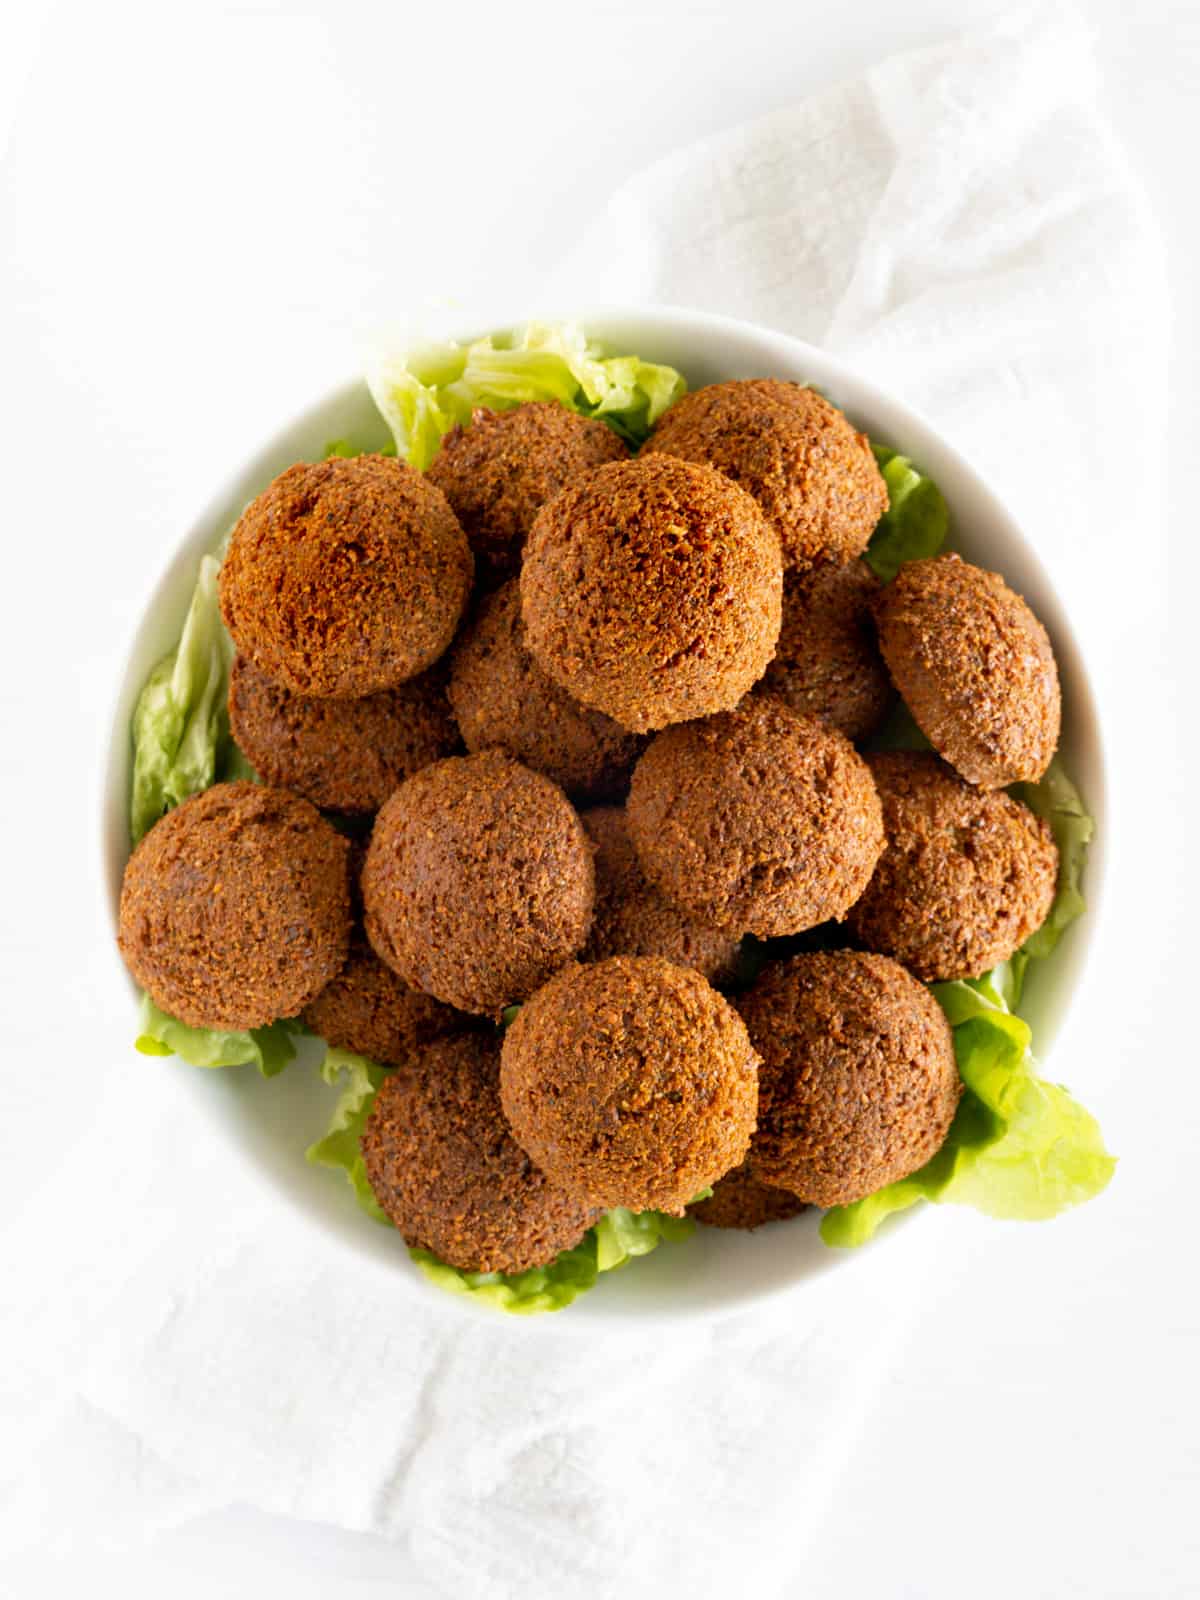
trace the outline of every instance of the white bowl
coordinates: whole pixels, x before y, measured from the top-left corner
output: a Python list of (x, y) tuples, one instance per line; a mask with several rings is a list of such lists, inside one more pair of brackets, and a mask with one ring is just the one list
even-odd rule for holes
[[(586, 330), (616, 351), (633, 353), (681, 369), (692, 387), (724, 379), (768, 376), (815, 383), (875, 440), (901, 450), (939, 483), (952, 513), (951, 545), (968, 559), (1002, 573), (1047, 626), (1057, 655), (1063, 689), (1063, 761), (1098, 822), (1087, 865), (1088, 913), (1070, 928), (1051, 959), (1032, 966), (1022, 1011), (1033, 1026), (1035, 1048), (1043, 1063), (1062, 1025), (1096, 929), (1105, 852), (1105, 770), (1096, 709), (1081, 651), (1038, 557), (998, 498), (928, 422), (832, 357), (796, 339), (730, 319), (681, 309), (601, 310), (578, 318)], [(320, 1229), (359, 1258), (363, 1271), (383, 1271), (409, 1279), (416, 1293), (481, 1316), (498, 1314), (433, 1288), (411, 1263), (398, 1235), (368, 1220), (338, 1174), (306, 1164), (304, 1147), (323, 1132), (334, 1096), (319, 1080), (309, 1050), (279, 1078), (265, 1083), (250, 1069), (186, 1070), (198, 1110), (210, 1121), (205, 1136), (237, 1140), (264, 1180), (284, 1189), (295, 1205), (297, 1226)], [(856, 1251), (831, 1251), (820, 1242), (813, 1213), (747, 1234), (698, 1227), (693, 1238), (601, 1278), (596, 1288), (558, 1316), (524, 1319), (522, 1324), (582, 1327), (631, 1317), (692, 1318), (733, 1313), (781, 1293), (811, 1289), (816, 1277), (855, 1264), (868, 1271), (871, 1254), (920, 1221), (919, 1209), (887, 1224), (876, 1243)], [(250, 499), (294, 460), (319, 458), (334, 438), (348, 437), (369, 447), (384, 444), (389, 435), (361, 381), (339, 388), (306, 410), (231, 474), (180, 542), (151, 595), (128, 658), (115, 709), (103, 812), (103, 847), (114, 928), (122, 873), (127, 856), (131, 712), (148, 671), (178, 640), (201, 556), (215, 546)], [(1081, 1077), (1068, 1066), (1060, 1076)]]

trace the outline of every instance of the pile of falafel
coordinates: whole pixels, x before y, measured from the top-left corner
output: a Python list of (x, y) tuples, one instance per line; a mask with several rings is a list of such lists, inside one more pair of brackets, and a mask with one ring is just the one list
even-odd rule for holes
[[(767, 379), (718, 383), (686, 395), (665, 413), (636, 457), (608, 426), (550, 402), (486, 412), (450, 432), (426, 474), (380, 454), (291, 466), (243, 512), (219, 576), (222, 614), (237, 651), (227, 701), (232, 736), (262, 781), (218, 783), (166, 814), (136, 847), (125, 872), (118, 941), (129, 970), (161, 1009), (192, 1027), (241, 1031), (296, 1017), (330, 1043), (389, 1066), (361, 1140), (374, 1197), (408, 1242), (465, 1271), (514, 1273), (553, 1262), (613, 1206), (691, 1215), (716, 1227), (745, 1228), (860, 1199), (922, 1167), (944, 1143), (962, 1091), (949, 1026), (927, 983), (978, 976), (1011, 956), (1047, 916), (1056, 888), (1058, 854), (1048, 826), (1005, 788), (1042, 777), (1058, 745), (1061, 691), (1044, 627), (1002, 579), (950, 554), (907, 564), (885, 587), (862, 558), (889, 498), (867, 438), (813, 389)], [(932, 749), (863, 754), (901, 697)], [(747, 988), (743, 956), (748, 935), (765, 964)]]

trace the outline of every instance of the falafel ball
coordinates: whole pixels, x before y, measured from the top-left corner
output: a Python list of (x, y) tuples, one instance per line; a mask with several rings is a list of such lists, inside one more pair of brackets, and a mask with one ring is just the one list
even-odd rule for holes
[(514, 578), (484, 599), (473, 620), (455, 646), (452, 657), (449, 696), (465, 744), (471, 752), (497, 746), (551, 779), (575, 799), (599, 799), (623, 793), (643, 741), (603, 714), (580, 705), (543, 672), (525, 645), (518, 583)]
[(776, 647), (780, 620), (782, 565), (778, 540), (749, 496), (709, 467), (657, 456), (602, 466), (557, 496), (537, 514), (526, 548), (519, 586), (528, 647), (543, 669), (576, 700), (610, 716), (628, 730), (642, 732), (732, 707), (762, 674)]
[(501, 1059), (501, 1099), (515, 1139), (550, 1178), (593, 1205), (681, 1213), (694, 1196), (743, 1160), (755, 1123), (758, 1063), (739, 1015), (698, 973), (657, 957), (616, 957), (588, 966), (573, 966), (556, 975), (525, 1004), (505, 1034)]
[(888, 491), (865, 435), (857, 432), (844, 414), (811, 388), (772, 379), (749, 379), (714, 384), (685, 395), (663, 414), (643, 449), (716, 467), (754, 497), (780, 538), (785, 566), (807, 568), (819, 563), (843, 564), (861, 555), (888, 505)]
[(976, 977), (1009, 958), (1046, 919), (1057, 889), (1058, 853), (1049, 824), (1009, 794), (973, 787), (931, 752), (885, 752), (867, 757), (880, 796), (887, 844), (869, 884), (847, 918), (851, 933), (865, 947), (894, 957), (927, 982)]
[(561, 1252), (578, 1244), (599, 1213), (546, 1178), (514, 1141), (502, 1114), (498, 1080), (500, 1046), (494, 1034), (470, 1033), (438, 1041), (385, 1077), (368, 1115), (361, 1143), (367, 1178), (379, 1204), (409, 1245), (431, 1251), (449, 1265), (467, 1271), (516, 1273), (552, 1262)]
[(658, 955), (680, 966), (693, 968), (715, 984), (731, 977), (740, 949), (740, 940), (677, 909), (647, 880), (636, 855), (624, 812), (619, 806), (597, 807), (583, 813), (581, 819), (595, 850), (596, 902), (591, 934), (579, 959), (594, 962), (616, 955)]
[(425, 475), (442, 490), (464, 529), (482, 575), (505, 576), (518, 568), (523, 545), (538, 509), (556, 493), (596, 466), (628, 458), (628, 448), (604, 421), (583, 417), (554, 401), (525, 403), (503, 413), (476, 406), (468, 428), (457, 424), (446, 436)]
[(879, 652), (871, 606), (883, 586), (865, 562), (858, 560), (839, 566), (826, 564), (806, 571), (793, 570), (785, 574), (780, 639), (774, 659), (768, 667), (761, 687), (783, 699), (797, 712), (818, 717), (853, 740), (862, 739), (883, 725), (896, 695)]
[(1019, 781), (1035, 782), (1043, 776), (1057, 748), (1061, 719), (1061, 695), (1056, 662), (1047, 633), (1023, 599), (999, 576), (949, 554), (905, 564), (875, 602), (880, 648), (893, 679), (913, 717), (932, 745), (967, 781), (992, 790)]
[(801, 955), (769, 967), (739, 1005), (751, 1038), (761, 1056), (759, 1121), (750, 1152), (750, 1170), (763, 1183), (788, 1189), (800, 1199), (823, 1207), (849, 1204), (917, 1171), (939, 1150), (948, 1132), (962, 1093), (949, 1023), (933, 995), (899, 964), (884, 956), (844, 951)]
[(474, 565), (466, 537), (441, 491), (406, 464), (379, 454), (295, 464), (279, 476), (243, 513), (232, 534), (219, 579), (222, 616), (239, 650), (270, 678), (297, 695), (350, 698), (372, 695), (415, 677), (432, 665), (450, 644), (470, 592)]
[(458, 733), (447, 697), (444, 673), (437, 667), (392, 689), (354, 700), (300, 696), (275, 683), (244, 656), (237, 656), (230, 674), (228, 709), (232, 737), (265, 782), (290, 788), (324, 809), (351, 814), (374, 813), (407, 776), (461, 748)]
[(688, 1214), (704, 1225), (725, 1229), (751, 1231), (770, 1222), (787, 1220), (806, 1210), (806, 1203), (787, 1191), (763, 1184), (755, 1177), (747, 1160), (717, 1181), (709, 1198), (688, 1206)]
[(811, 717), (801, 716), (776, 697), (755, 693), (733, 711), (659, 733), (635, 767), (627, 811), (633, 841), (646, 876), (674, 904), (731, 933), (768, 938), (796, 934), (829, 919), (840, 920), (866, 887), (884, 845), (881, 807), (870, 772), (845, 736)]
[(462, 1011), (495, 1016), (509, 1003), (523, 1000), (573, 957), (587, 939), (594, 904), (594, 872), (591, 848), (578, 816), (558, 787), (497, 749), (435, 763), (406, 781), (379, 811), (361, 879), (367, 933), (377, 956), (406, 982)]
[(470, 1020), (438, 1000), (409, 986), (375, 956), (364, 936), (352, 939), (350, 954), (340, 973), (328, 983), (303, 1012), (303, 1021), (331, 1047), (345, 1049), (385, 1064), (399, 1064), (440, 1038), (465, 1030)]
[(137, 846), (126, 865), (119, 911), (119, 947), (129, 971), (162, 1010), (194, 1028), (241, 1031), (299, 1014), (340, 971), (347, 957), (351, 920), (347, 841), (304, 799), (285, 790), (244, 782), (217, 784), (182, 803), (156, 823)]

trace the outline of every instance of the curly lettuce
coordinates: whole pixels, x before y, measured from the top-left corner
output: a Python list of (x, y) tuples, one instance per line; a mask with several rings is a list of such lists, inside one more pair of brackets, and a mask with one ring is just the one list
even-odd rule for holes
[(140, 1054), (155, 1056), (177, 1055), (191, 1065), (212, 1068), (251, 1064), (267, 1079), (283, 1071), (296, 1054), (291, 1035), (293, 1024), (281, 1021), (259, 1029), (241, 1032), (197, 1029), (184, 1024), (158, 1008), (148, 995), (143, 995), (140, 1014), (140, 1030), (134, 1046)]
[(1084, 806), (1081, 796), (1056, 759), (1039, 783), (1017, 785), (1014, 791), (1018, 798), (1049, 823), (1059, 851), (1059, 870), (1056, 896), (1046, 921), (1026, 942), (1021, 951), (1026, 960), (1044, 958), (1055, 949), (1063, 932), (1086, 908), (1080, 885), (1087, 848), (1095, 832), (1095, 823)]
[(1057, 894), (1046, 922), (1008, 962), (979, 978), (931, 986), (951, 1025), (957, 1065), (965, 1088), (945, 1144), (923, 1169), (853, 1204), (828, 1210), (821, 1223), (821, 1236), (827, 1245), (852, 1248), (868, 1241), (888, 1216), (924, 1200), (967, 1205), (997, 1218), (1042, 1221), (1098, 1195), (1112, 1178), (1116, 1162), (1106, 1149), (1098, 1123), (1065, 1089), (1038, 1076), (1028, 1024), (1016, 1014), (1028, 962), (1051, 953), (1065, 929), (1086, 907), (1080, 887), (1084, 854), (1095, 827), (1075, 787), (1055, 762), (1039, 784), (1022, 786), (1021, 797), (1050, 821), (1061, 851)]
[(915, 468), (910, 460), (885, 446), (871, 445), (888, 489), (889, 506), (872, 535), (864, 558), (881, 581), (890, 583), (903, 563), (935, 556), (941, 548), (949, 529), (949, 511), (943, 495), (934, 481)]
[(382, 1083), (387, 1070), (366, 1058), (343, 1049), (329, 1048), (320, 1069), (324, 1081), (334, 1087), (343, 1086), (334, 1108), (328, 1132), (308, 1148), (305, 1155), (309, 1162), (342, 1171), (350, 1184), (360, 1207), (375, 1220), (390, 1226), (389, 1220), (376, 1201), (367, 1179), (360, 1141), (375, 1094)]
[(555, 401), (582, 415), (601, 418), (632, 446), (640, 445), (663, 412), (686, 392), (686, 382), (676, 370), (629, 355), (609, 356), (576, 325), (532, 322), (514, 333), (490, 335), (465, 346), (449, 343), (421, 347), (380, 358), (368, 374), (368, 385), (378, 408), (392, 430), (398, 455), (422, 471), (431, 463), (445, 434), (456, 424), (468, 425), (476, 405), (503, 411), (530, 401)]
[(139, 696), (131, 724), (134, 755), (130, 810), (131, 839), (135, 845), (165, 812), (216, 782), (228, 739), (226, 691), (233, 650), (220, 616), (217, 588), (219, 561), (211, 555), (201, 558), (196, 585), (178, 647), (155, 666)]
[[(682, 1241), (695, 1229), (692, 1220), (618, 1208), (607, 1212), (576, 1246), (560, 1253), (553, 1263), (514, 1274), (473, 1272), (450, 1266), (428, 1250), (410, 1247), (409, 1256), (431, 1282), (450, 1292), (464, 1295), (506, 1312), (523, 1315), (562, 1309), (595, 1285), (599, 1275), (655, 1250), (660, 1243)], [(329, 1049), (321, 1068), (323, 1079), (332, 1086), (343, 1085), (326, 1135), (307, 1149), (308, 1161), (343, 1171), (360, 1206), (376, 1221), (388, 1222), (369, 1185), (359, 1142), (375, 1095), (389, 1069), (347, 1051)]]

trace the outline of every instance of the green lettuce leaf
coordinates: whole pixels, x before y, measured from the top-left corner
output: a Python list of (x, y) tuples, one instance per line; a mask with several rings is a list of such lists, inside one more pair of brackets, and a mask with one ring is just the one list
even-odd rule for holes
[(325, 1082), (336, 1087), (345, 1077), (345, 1084), (334, 1108), (329, 1130), (324, 1137), (310, 1146), (305, 1154), (309, 1162), (343, 1171), (351, 1185), (359, 1205), (375, 1220), (390, 1226), (390, 1221), (378, 1204), (368, 1182), (360, 1145), (360, 1140), (377, 1090), (388, 1070), (365, 1058), (343, 1049), (329, 1048), (320, 1069)]
[(529, 1314), (563, 1309), (595, 1284), (598, 1273), (594, 1235), (590, 1231), (577, 1247), (563, 1252), (549, 1266), (530, 1269), (519, 1274), (466, 1272), (449, 1266), (429, 1251), (410, 1247), (410, 1257), (428, 1279), (439, 1287), (453, 1293), (464, 1294), (500, 1310), (514, 1314)]
[(1004, 996), (1006, 977), (989, 974), (983, 979), (935, 985), (932, 989), (952, 1025), (955, 1054), (965, 1091), (945, 1144), (927, 1165), (911, 1176), (849, 1206), (832, 1208), (822, 1219), (821, 1237), (830, 1246), (853, 1247), (869, 1241), (885, 1218), (922, 1200), (969, 1205), (996, 1218), (1043, 1221), (1102, 1192), (1116, 1168), (1095, 1119), (1062, 1087), (1039, 1078), (1030, 1048), (1030, 1027), (1008, 1009)]
[[(447, 1291), (467, 1295), (514, 1315), (559, 1310), (595, 1285), (598, 1275), (654, 1250), (661, 1242), (682, 1240), (695, 1229), (691, 1219), (617, 1209), (607, 1212), (576, 1246), (559, 1254), (553, 1263), (516, 1274), (470, 1272), (450, 1266), (428, 1250), (410, 1247), (409, 1255), (426, 1277)], [(308, 1161), (343, 1171), (359, 1204), (375, 1221), (388, 1222), (368, 1183), (359, 1143), (376, 1092), (388, 1069), (345, 1050), (329, 1049), (321, 1069), (322, 1076), (332, 1087), (345, 1082), (333, 1113), (329, 1132), (307, 1150)]]
[(177, 649), (154, 667), (139, 697), (132, 721), (134, 756), (131, 802), (131, 834), (135, 845), (166, 811), (214, 783), (228, 737), (225, 701), (232, 646), (221, 620), (217, 593), (218, 559), (206, 555), (201, 561), (195, 590)]
[(469, 424), (473, 408), (482, 405), (501, 411), (529, 401), (556, 401), (583, 415), (601, 417), (632, 446), (641, 444), (660, 415), (687, 390), (680, 373), (633, 356), (608, 356), (575, 324), (530, 323), (514, 334), (488, 336), (464, 347), (453, 343), (421, 347), (381, 359), (367, 378), (372, 396), (393, 433), (398, 456), (423, 471), (432, 461), (446, 432), (456, 424)]
[[(344, 438), (340, 438), (327, 443), (324, 450), (324, 459), (336, 458), (345, 459), (355, 458), (367, 452), (368, 447)], [(396, 451), (394, 443), (387, 443), (373, 452), (381, 455), (395, 457)]]
[(696, 1226), (691, 1218), (670, 1216), (653, 1210), (637, 1213), (625, 1208), (612, 1208), (602, 1216), (593, 1229), (596, 1240), (598, 1270), (602, 1272), (616, 1268), (635, 1258), (652, 1252), (662, 1242), (678, 1242), (690, 1236)]
[(210, 1068), (253, 1064), (266, 1079), (282, 1071), (295, 1056), (290, 1024), (283, 1020), (253, 1031), (233, 1032), (192, 1028), (159, 1009), (148, 995), (143, 995), (140, 1014), (140, 1030), (134, 1046), (142, 1054), (160, 1056), (177, 1055), (191, 1065)]
[(889, 506), (872, 535), (865, 559), (880, 580), (889, 583), (904, 562), (932, 557), (938, 553), (948, 532), (949, 512), (943, 496), (933, 480), (919, 472), (907, 458), (884, 446), (873, 445), (872, 449), (888, 488)]
[(1059, 850), (1059, 871), (1056, 897), (1046, 920), (1024, 945), (1022, 952), (1026, 960), (1042, 958), (1052, 952), (1064, 931), (1086, 908), (1080, 885), (1087, 847), (1094, 835), (1095, 825), (1077, 790), (1056, 759), (1039, 783), (1017, 785), (1013, 792), (1033, 810), (1049, 822)]

